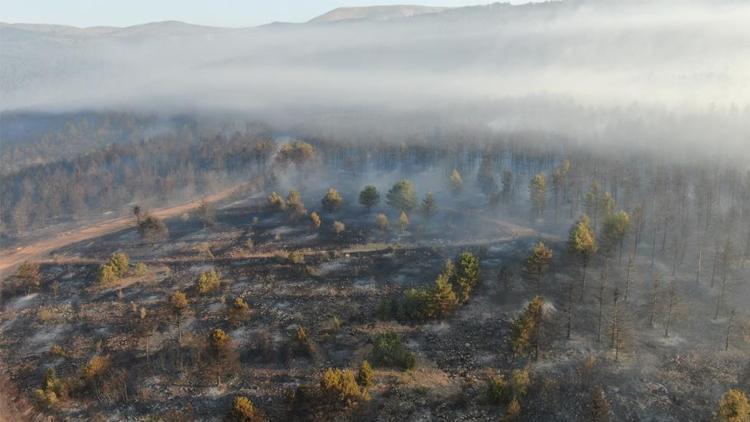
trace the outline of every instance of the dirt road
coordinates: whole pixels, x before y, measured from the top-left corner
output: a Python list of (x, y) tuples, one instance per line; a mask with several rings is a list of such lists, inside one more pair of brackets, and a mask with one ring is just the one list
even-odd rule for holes
[[(133, 224), (133, 219), (129, 217), (123, 217), (115, 219), (108, 220), (77, 230), (66, 231), (12, 250), (0, 251), (0, 277), (10, 273), (16, 266), (25, 261), (39, 258), (56, 249), (81, 241), (97, 237), (129, 227)], [(210, 202), (217, 202), (230, 197), (248, 185), (242, 184), (233, 186), (214, 194), (198, 199), (172, 206), (151, 210), (150, 213), (162, 219), (177, 216), (197, 208), (202, 200)]]

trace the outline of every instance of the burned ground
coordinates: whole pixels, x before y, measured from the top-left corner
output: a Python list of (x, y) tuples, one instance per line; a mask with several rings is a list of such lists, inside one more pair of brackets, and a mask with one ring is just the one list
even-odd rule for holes
[[(399, 333), (408, 349), (416, 354), (417, 366), (407, 372), (377, 367), (375, 385), (370, 388), (370, 401), (331, 418), (375, 420), (487, 420), (500, 418), (505, 409), (486, 400), (486, 381), (492, 375), (526, 367), (531, 370), (531, 386), (523, 404), (525, 420), (586, 420), (591, 387), (602, 384), (618, 420), (705, 420), (711, 417), (716, 400), (729, 385), (742, 384), (742, 371), (747, 372), (747, 346), (735, 341), (729, 352), (722, 351), (726, 320), (706, 318), (712, 311), (712, 290), (704, 284), (681, 283), (682, 303), (669, 338), (663, 335), (662, 309), (652, 329), (649, 324), (652, 272), (648, 259), (639, 260), (634, 268), (631, 298), (621, 306), (628, 340), (616, 362), (608, 334), (611, 306), (606, 307), (601, 341), (597, 341), (598, 300), (601, 266), (590, 268), (586, 291), (574, 314), (572, 339), (564, 338), (568, 286), (580, 277), (574, 260), (565, 253), (564, 233), (541, 234), (502, 209), (448, 208), (437, 222), (414, 217), (407, 231), (377, 229), (373, 213), (351, 205), (334, 214), (321, 213), (324, 225), (315, 232), (305, 219), (296, 222), (266, 209), (264, 196), (257, 195), (216, 209), (216, 220), (208, 226), (191, 214), (167, 220), (168, 238), (143, 240), (134, 227), (59, 249), (40, 267), (44, 278), (38, 292), (7, 294), (2, 317), (2, 353), (11, 382), (31, 398), (50, 367), (70, 385), (67, 399), (46, 412), (64, 418), (84, 420), (101, 414), (118, 419), (143, 419), (150, 416), (221, 420), (236, 395), (249, 396), (263, 414), (274, 421), (289, 417), (289, 396), (299, 385), (316, 385), (325, 367), (354, 368), (370, 356), (374, 334), (390, 331)], [(446, 262), (465, 250), (471, 250), (481, 261), (482, 282), (469, 301), (448, 318), (412, 324), (378, 320), (376, 316), (381, 299), (401, 296), (410, 287), (430, 287)], [(535, 294), (545, 298), (545, 324), (538, 360), (515, 356), (509, 345), (512, 320)], [(533, 243), (543, 238), (553, 249), (556, 259), (539, 286), (523, 277), (522, 264)], [(97, 270), (115, 252), (128, 254), (132, 265), (145, 263), (145, 274), (131, 274), (106, 287), (96, 284)], [(218, 327), (230, 335), (235, 353), (219, 375), (207, 357), (207, 335)], [(82, 368), (95, 356), (108, 356), (111, 366), (106, 375), (92, 383), (82, 380)], [(220, 289), (203, 295), (195, 287), (199, 275), (208, 270), (217, 270), (221, 279)], [(188, 310), (177, 317), (169, 308), (169, 299), (177, 290), (187, 293)], [(625, 268), (615, 257), (610, 265), (608, 284), (622, 286)], [(249, 304), (250, 314), (237, 320), (231, 317), (232, 302), (239, 296)], [(310, 339), (309, 350), (298, 351), (292, 342), (298, 327), (303, 327)], [(337, 219), (347, 226), (339, 236), (326, 226)], [(505, 265), (510, 271), (510, 280), (500, 280), (499, 272)], [(298, 250), (303, 258), (293, 262), (288, 253)]]

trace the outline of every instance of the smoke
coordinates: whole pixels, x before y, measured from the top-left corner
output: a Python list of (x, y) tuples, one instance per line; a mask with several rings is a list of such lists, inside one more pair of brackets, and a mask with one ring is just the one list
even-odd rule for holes
[(361, 20), (336, 23), (284, 24), (245, 29), (205, 28), (169, 22), (115, 30), (85, 30), (4, 25), (1, 40), (0, 110), (42, 110), (109, 109), (157, 112), (237, 113), (271, 121), (283, 127), (310, 127), (323, 131), (321, 119), (337, 127), (353, 116), (360, 122), (373, 115), (385, 121), (394, 116), (431, 113), (442, 121), (476, 121), (500, 131), (539, 130), (588, 141), (641, 143), (696, 148), (718, 144), (724, 149), (747, 153), (750, 106), (750, 26), (750, 3), (729, 1), (712, 2), (568, 1), (516, 6), (498, 4), (456, 9), (441, 13), (386, 21)]

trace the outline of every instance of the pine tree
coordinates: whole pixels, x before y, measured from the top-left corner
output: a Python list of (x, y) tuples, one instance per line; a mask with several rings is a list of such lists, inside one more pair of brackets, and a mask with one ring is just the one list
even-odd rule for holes
[(463, 180), (461, 175), (457, 169), (453, 169), (453, 170), (450, 176), (450, 185), (451, 191), (455, 194), (459, 194), (463, 187)]
[(335, 188), (329, 188), (326, 194), (321, 200), (321, 204), (323, 209), (328, 212), (334, 212), (338, 210), (341, 206), (343, 202), (343, 199), (339, 193)]
[(286, 210), (291, 220), (297, 220), (307, 214), (307, 209), (306, 209), (300, 194), (297, 190), (290, 190), (286, 200), (287, 205)]
[(380, 202), (380, 195), (375, 186), (368, 185), (360, 192), (359, 199), (359, 203), (369, 211)]
[(507, 169), (503, 171), (502, 178), (502, 189), (501, 194), (504, 202), (507, 203), (511, 202), (513, 198), (513, 174), (511, 170)]
[(422, 201), (420, 209), (423, 217), (428, 220), (432, 218), (437, 212), (437, 206), (435, 202), (433, 194), (430, 192), (428, 192)]
[(535, 218), (541, 217), (545, 211), (546, 205), (546, 193), (547, 189), (546, 182), (546, 178), (543, 173), (538, 173), (531, 180), (529, 188), (532, 211)]
[(386, 196), (386, 200), (389, 206), (395, 210), (400, 212), (403, 211), (408, 212), (414, 209), (417, 204), (417, 196), (413, 184), (407, 180), (401, 180), (395, 184), (389, 191)]
[(568, 249), (571, 254), (577, 255), (580, 261), (582, 277), (581, 282), (581, 300), (585, 290), (586, 270), (592, 256), (596, 253), (597, 247), (595, 235), (590, 223), (588, 216), (584, 215), (571, 229), (568, 241)]
[(528, 353), (530, 348), (534, 349), (536, 355), (538, 355), (539, 345), (539, 334), (542, 321), (544, 301), (541, 297), (536, 296), (527, 306), (519, 316), (512, 322), (512, 345), (515, 354), (520, 356)]
[(546, 271), (550, 264), (553, 255), (551, 249), (547, 248), (545, 244), (540, 241), (533, 248), (531, 254), (526, 258), (524, 269), (526, 273), (534, 279), (537, 291), (540, 289), (541, 280), (545, 271)]
[(451, 280), (455, 273), (455, 266), (450, 260), (446, 262), (444, 269), (435, 281), (435, 285), (429, 296), (428, 313), (430, 317), (444, 318), (452, 312), (458, 304), (458, 299), (451, 284)]
[(628, 213), (624, 211), (620, 211), (609, 215), (605, 218), (602, 228), (602, 239), (601, 243), (605, 252), (609, 254), (616, 248), (618, 248), (620, 259), (622, 256), (622, 252), (624, 244), (624, 240), (630, 228), (630, 217)]

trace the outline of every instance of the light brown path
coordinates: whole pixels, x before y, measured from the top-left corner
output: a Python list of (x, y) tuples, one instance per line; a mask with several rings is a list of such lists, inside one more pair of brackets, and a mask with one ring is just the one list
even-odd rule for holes
[[(0, 276), (13, 270), (16, 266), (25, 261), (41, 257), (54, 250), (75, 243), (127, 228), (133, 224), (133, 219), (129, 217), (122, 217), (114, 219), (103, 221), (78, 230), (68, 230), (17, 248), (13, 250), (0, 251)], [(244, 184), (236, 185), (211, 195), (180, 204), (152, 210), (148, 212), (162, 219), (179, 215), (197, 208), (202, 200), (209, 202), (217, 202), (225, 199), (247, 186)]]

